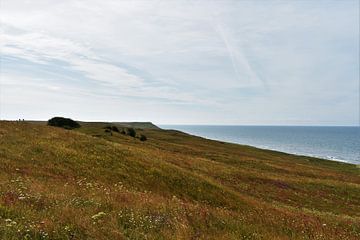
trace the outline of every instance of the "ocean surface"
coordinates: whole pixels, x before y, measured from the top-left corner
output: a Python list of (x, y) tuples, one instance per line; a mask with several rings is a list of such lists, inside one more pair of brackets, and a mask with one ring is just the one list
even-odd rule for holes
[(260, 148), (275, 150), (294, 154), (317, 157), (326, 159), (360, 164), (360, 127), (337, 127), (299, 126), (216, 126), (194, 125), (160, 125), (165, 129), (173, 129), (182, 131), (191, 134), (211, 139), (254, 146)]

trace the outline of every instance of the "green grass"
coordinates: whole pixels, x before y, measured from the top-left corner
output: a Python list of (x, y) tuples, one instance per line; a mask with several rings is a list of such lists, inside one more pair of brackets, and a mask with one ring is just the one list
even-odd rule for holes
[(103, 128), (108, 123), (83, 123), (80, 129), (71, 131), (28, 122), (0, 122), (0, 239), (7, 239), (360, 239), (360, 169), (354, 165), (258, 149), (251, 147), (209, 140), (175, 131), (167, 131), (139, 124), (143, 127), (136, 129), (137, 133), (146, 135), (148, 140), (144, 142), (119, 133), (105, 133)]

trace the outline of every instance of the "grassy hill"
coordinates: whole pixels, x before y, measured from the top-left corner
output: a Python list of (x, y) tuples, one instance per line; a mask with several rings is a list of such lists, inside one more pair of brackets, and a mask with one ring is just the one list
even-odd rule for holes
[(360, 170), (354, 165), (298, 156), (233, 144), (209, 140), (179, 132), (138, 125), (137, 133), (146, 135), (148, 140), (143, 142), (138, 139), (115, 132), (111, 133), (103, 131), (107, 123), (81, 123), (82, 127), (73, 131), (26, 122), (0, 122), (0, 239), (7, 239), (360, 239)]
[[(106, 126), (110, 124), (121, 128), (124, 127), (128, 127), (144, 129), (160, 129), (160, 128), (151, 122), (86, 122), (78, 121), (81, 125), (89, 127), (96, 126)], [(47, 125), (47, 121), (25, 121), (28, 123), (36, 124), (41, 125)]]

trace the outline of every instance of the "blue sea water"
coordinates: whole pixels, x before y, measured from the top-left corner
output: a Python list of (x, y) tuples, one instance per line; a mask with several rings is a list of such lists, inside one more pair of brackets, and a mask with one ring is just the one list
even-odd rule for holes
[(159, 127), (166, 129), (173, 129), (182, 131), (191, 134), (211, 139), (254, 146), (261, 148), (274, 150), (301, 155), (318, 157), (331, 160), (342, 161), (356, 164), (360, 164), (360, 127), (354, 126), (355, 127), (302, 126), (216, 126), (194, 125), (163, 125)]

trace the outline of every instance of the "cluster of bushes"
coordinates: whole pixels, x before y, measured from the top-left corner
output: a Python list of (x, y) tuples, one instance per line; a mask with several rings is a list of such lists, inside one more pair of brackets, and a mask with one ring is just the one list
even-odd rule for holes
[(148, 138), (144, 135), (143, 134), (137, 135), (136, 130), (133, 128), (124, 128), (120, 131), (116, 126), (107, 126), (103, 129), (105, 129), (105, 132), (110, 133), (112, 136), (112, 132), (115, 132), (130, 136), (134, 138), (139, 138), (141, 142), (142, 141), (146, 141), (147, 139)]
[(71, 129), (80, 128), (81, 126), (79, 123), (69, 118), (57, 117), (55, 117), (48, 120), (47, 124), (50, 126), (59, 127), (67, 129)]
[(146, 141), (147, 139), (148, 138), (144, 135), (142, 133), (139, 138), (141, 142), (142, 141)]
[(115, 126), (106, 126), (105, 128), (105, 132), (113, 132), (111, 131), (115, 132), (119, 132), (118, 133), (120, 132), (118, 128)]
[[(81, 126), (79, 123), (69, 118), (59, 117), (55, 117), (48, 120), (47, 124), (50, 126), (59, 127), (67, 129), (71, 129), (80, 128)], [(137, 138), (141, 141), (146, 141), (147, 139), (146, 135), (141, 134), (137, 134), (135, 129), (130, 127), (131, 128), (122, 128), (120, 132), (119, 128), (116, 126), (107, 126), (103, 128), (106, 133), (110, 133), (110, 135), (112, 135), (114, 131), (115, 132), (133, 137), (133, 138)]]

